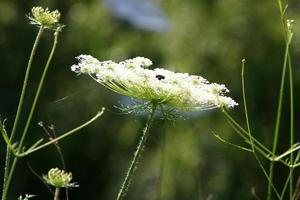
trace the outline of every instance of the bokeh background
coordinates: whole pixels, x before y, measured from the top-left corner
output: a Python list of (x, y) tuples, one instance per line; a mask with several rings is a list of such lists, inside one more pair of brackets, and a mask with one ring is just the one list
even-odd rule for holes
[[(78, 61), (74, 58), (81, 54), (90, 54), (102, 60), (113, 60), (117, 61), (136, 56), (149, 57), (154, 63), (154, 67), (165, 67), (171, 70), (200, 75), (213, 82), (224, 83), (231, 91), (230, 95), (241, 104), (230, 112), (244, 125), (240, 77), (242, 59), (247, 58), (246, 73), (250, 117), (255, 136), (267, 145), (271, 145), (275, 121), (275, 115), (284, 50), (284, 38), (277, 5), (275, 0), (151, 0), (84, 0), (50, 0), (36, 1), (0, 0), (0, 108), (1, 118), (7, 118), (7, 128), (11, 127), (16, 110), (28, 58), (38, 28), (29, 25), (26, 15), (33, 6), (39, 5), (62, 11), (62, 21), (66, 26), (59, 39), (59, 43), (28, 135), (27, 146), (41, 137), (48, 137), (36, 123), (43, 121), (45, 125), (54, 125), (56, 132), (60, 134), (88, 120), (104, 105), (107, 109), (106, 113), (94, 123), (68, 138), (60, 142), (68, 170), (73, 172), (74, 180), (81, 186), (70, 191), (70, 199), (114, 199), (118, 191), (136, 147), (146, 117), (142, 115), (125, 115), (113, 107), (129, 100), (105, 89), (86, 76), (77, 76), (70, 71), (70, 66)], [(142, 159), (127, 198), (133, 200), (148, 200), (159, 199), (164, 200), (219, 199), (223, 200), (242, 199), (254, 199), (250, 189), (255, 188), (256, 195), (264, 199), (266, 191), (267, 181), (252, 155), (221, 142), (212, 135), (213, 131), (232, 142), (246, 146), (228, 125), (222, 113), (215, 111), (187, 114), (185, 119), (179, 119), (174, 122), (156, 119)], [(38, 199), (51, 199), (51, 194), (39, 179), (29, 170), (29, 165), (39, 175), (45, 174), (51, 167), (62, 167), (57, 151), (52, 146), (31, 155), (19, 162), (12, 184), (8, 199), (16, 199), (19, 194), (36, 194)], [(43, 37), (34, 61), (24, 110), (28, 111), (44, 65), (52, 43), (52, 33), (48, 30)], [(287, 16), (296, 20), (294, 42), (292, 46), (296, 92), (300, 85), (299, 73), (300, 33), (300, 3), (296, 0), (290, 0)], [(280, 150), (286, 150), (288, 143), (288, 103), (289, 99), (287, 91), (284, 98), (285, 103), (280, 140)], [(276, 184), (282, 185), (286, 174), (284, 168), (279, 166), (276, 170)], [(0, 163), (2, 177), (5, 153), (5, 144), (1, 140)], [(299, 93), (295, 92), (296, 102), (296, 114), (299, 114)], [(23, 126), (28, 112), (20, 118)], [(296, 133), (300, 129), (296, 123)]]

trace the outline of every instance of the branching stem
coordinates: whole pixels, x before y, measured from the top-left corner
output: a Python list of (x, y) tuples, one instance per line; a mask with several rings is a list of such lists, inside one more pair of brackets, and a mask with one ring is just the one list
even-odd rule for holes
[[(23, 84), (18, 106), (17, 111), (12, 130), (10, 137), (10, 141), (12, 142), (14, 138), (19, 122), (20, 115), (22, 110), (24, 99), (26, 92), (28, 80), (30, 73), (33, 60), (39, 42), (44, 30), (44, 26), (41, 26), (38, 32), (34, 43), (31, 52), (27, 66), (27, 67)], [(10, 170), (10, 165), (11, 153), (9, 148), (7, 146), (4, 174), (3, 187), (2, 196), (2, 200), (5, 200), (6, 198), (8, 186), (6, 185), (9, 185), (8, 180), (8, 174)]]

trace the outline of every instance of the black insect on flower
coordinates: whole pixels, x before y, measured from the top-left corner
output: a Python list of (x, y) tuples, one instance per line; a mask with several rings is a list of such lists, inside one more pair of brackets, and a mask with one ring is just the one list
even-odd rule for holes
[(165, 76), (161, 75), (156, 75), (155, 77), (159, 80), (165, 79)]

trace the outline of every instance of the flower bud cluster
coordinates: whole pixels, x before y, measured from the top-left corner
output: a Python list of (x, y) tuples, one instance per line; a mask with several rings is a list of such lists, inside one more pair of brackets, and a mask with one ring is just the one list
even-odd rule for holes
[(42, 26), (46, 28), (52, 29), (56, 29), (57, 26), (59, 26), (59, 22), (61, 15), (59, 11), (58, 10), (52, 11), (50, 12), (48, 8), (45, 9), (41, 7), (33, 7), (31, 11), (31, 15), (29, 15), (30, 23), (35, 25)]
[(72, 173), (68, 173), (63, 170), (61, 170), (57, 168), (53, 168), (49, 170), (47, 175), (44, 175), (43, 178), (46, 182), (48, 184), (53, 186), (57, 188), (65, 187), (76, 187), (76, 185), (75, 183), (71, 183), (72, 177)]
[(80, 61), (77, 65), (70, 66), (72, 71), (78, 74), (87, 74), (94, 78), (98, 82), (109, 89), (117, 93), (127, 96), (159, 104), (165, 104), (183, 111), (204, 110), (222, 107), (231, 108), (238, 104), (231, 98), (224, 95), (230, 91), (222, 84), (210, 83), (201, 76), (191, 75), (187, 73), (177, 73), (161, 68), (157, 68), (153, 70), (146, 68), (152, 65), (152, 61), (146, 58), (138, 57), (117, 63), (112, 61), (105, 61), (101, 62), (95, 58), (89, 55), (81, 55), (76, 58)]

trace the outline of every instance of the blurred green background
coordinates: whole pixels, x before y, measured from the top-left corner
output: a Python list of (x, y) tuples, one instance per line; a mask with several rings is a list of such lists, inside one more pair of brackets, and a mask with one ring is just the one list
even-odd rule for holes
[[(59, 39), (59, 44), (49, 71), (42, 95), (28, 135), (27, 146), (41, 137), (48, 137), (37, 124), (41, 120), (47, 125), (53, 124), (58, 135), (88, 120), (104, 105), (107, 109), (106, 113), (94, 123), (72, 136), (60, 142), (68, 170), (73, 172), (74, 180), (81, 186), (70, 191), (70, 199), (112, 199), (116, 196), (135, 149), (145, 121), (145, 116), (123, 115), (113, 106), (121, 104), (124, 98), (105, 89), (86, 76), (77, 76), (70, 71), (70, 66), (78, 61), (74, 58), (81, 54), (89, 54), (101, 60), (110, 60), (120, 61), (127, 58), (138, 56), (148, 57), (153, 61), (155, 67), (165, 67), (171, 70), (200, 75), (213, 82), (224, 83), (231, 91), (230, 95), (241, 105), (230, 112), (243, 124), (244, 123), (240, 83), (241, 59), (247, 58), (246, 73), (250, 117), (255, 136), (269, 146), (272, 141), (272, 133), (275, 122), (275, 115), (284, 50), (284, 39), (276, 0), (155, 0), (151, 1), (93, 0), (52, 0), (34, 1), (0, 0), (0, 108), (1, 118), (7, 118), (7, 126), (10, 131), (16, 110), (28, 58), (38, 28), (29, 25), (26, 14), (30, 12), (31, 7), (39, 5), (62, 11), (62, 23), (66, 25)], [(232, 142), (246, 146), (227, 124), (223, 115), (217, 110), (189, 115), (186, 119), (173, 122), (156, 119), (142, 159), (127, 198), (133, 200), (151, 200), (156, 199), (167, 200), (216, 199), (227, 200), (254, 199), (250, 188), (255, 188), (257, 195), (264, 200), (267, 182), (252, 155), (222, 143), (213, 136), (213, 131)], [(27, 193), (38, 195), (36, 199), (51, 199), (51, 195), (45, 186), (29, 169), (28, 164), (40, 175), (45, 174), (51, 167), (60, 167), (61, 163), (55, 148), (51, 146), (22, 160), (17, 167), (8, 199), (15, 199), (18, 195)], [(29, 83), (30, 89), (26, 97), (25, 111), (29, 108), (52, 43), (52, 33), (48, 30), (44, 35), (35, 58)], [(295, 19), (295, 35), (292, 47), (296, 92), (300, 85), (299, 73), (300, 33), (300, 3), (296, 0), (290, 0), (286, 17)], [(280, 137), (280, 151), (286, 150), (288, 146), (289, 97), (286, 91), (282, 130)], [(285, 169), (279, 166), (276, 173), (275, 183), (280, 186), (284, 181)], [(2, 140), (0, 153), (1, 161), (0, 165), (3, 172), (5, 146)], [(296, 100), (296, 122), (299, 120), (299, 104)], [(163, 174), (160, 181), (160, 169), (163, 165)], [(26, 118), (27, 112), (21, 119), (23, 125)], [(299, 98), (299, 93), (295, 92), (295, 99)], [(299, 128), (296, 124), (296, 133)]]

